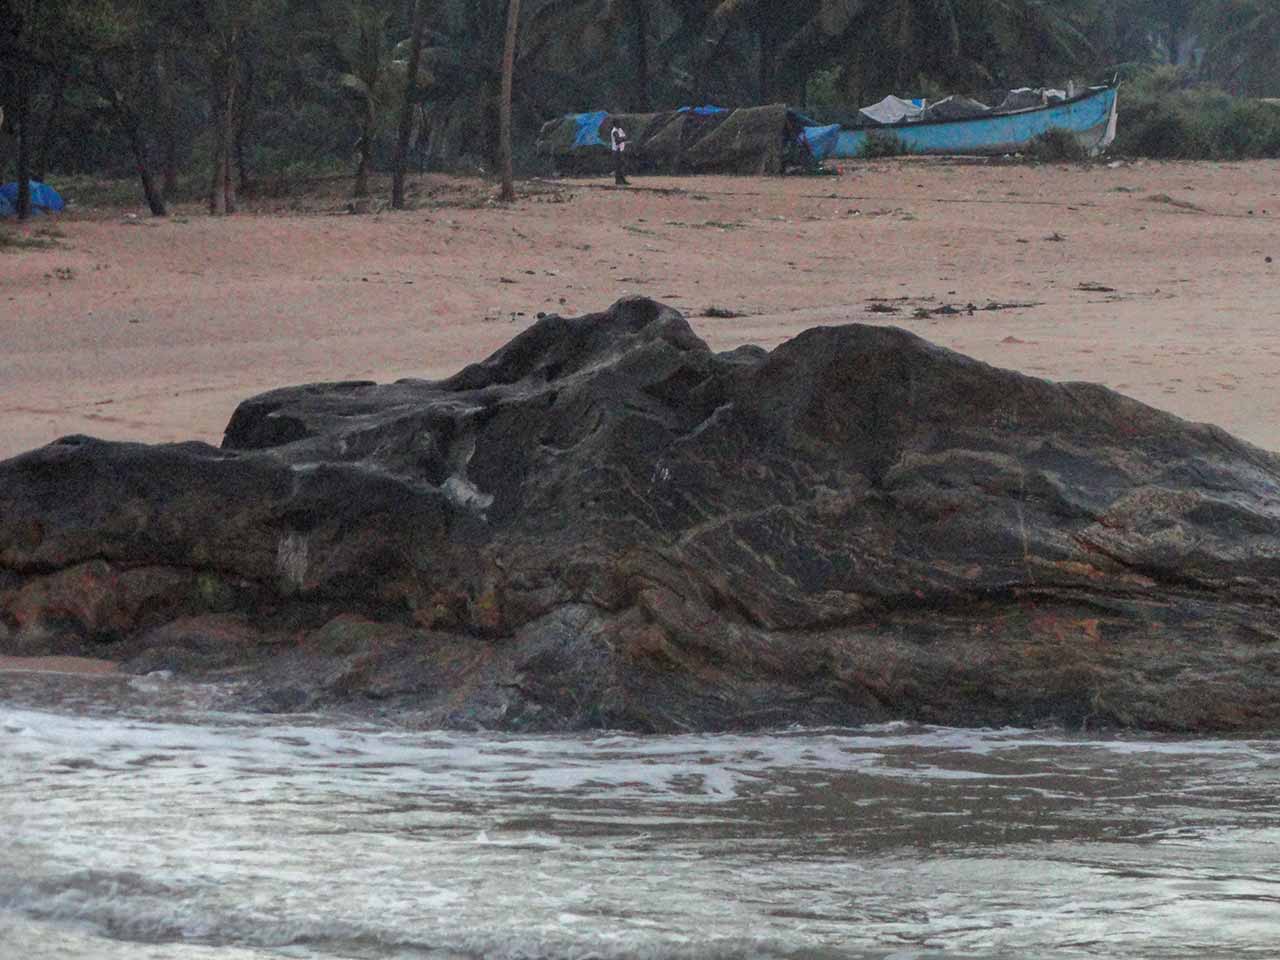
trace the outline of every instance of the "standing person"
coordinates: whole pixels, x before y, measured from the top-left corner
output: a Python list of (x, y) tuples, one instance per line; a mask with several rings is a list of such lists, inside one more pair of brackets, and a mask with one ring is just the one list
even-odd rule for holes
[(615, 185), (629, 185), (625, 175), (625, 163), (627, 140), (627, 135), (619, 120), (615, 118), (612, 122), (611, 133), (611, 144), (614, 167)]

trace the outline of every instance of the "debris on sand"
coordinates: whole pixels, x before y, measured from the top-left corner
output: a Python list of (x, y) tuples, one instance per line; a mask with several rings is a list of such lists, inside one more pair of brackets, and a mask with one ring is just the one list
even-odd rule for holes
[(712, 305), (705, 308), (701, 315), (705, 317), (714, 318), (734, 318), (744, 316), (741, 312), (726, 308)]
[(1203, 208), (1191, 202), (1174, 198), (1166, 194), (1153, 194), (1145, 198), (1148, 202), (1165, 204), (1180, 209), (1198, 212), (1204, 212)]
[(939, 316), (955, 316), (963, 313), (971, 316), (978, 312), (998, 311), (1029, 308), (1042, 305), (1042, 302), (1014, 302), (988, 301), (984, 306), (978, 307), (973, 302), (966, 303), (962, 308), (948, 303), (937, 307), (918, 307), (913, 312), (913, 316), (918, 319), (924, 319)]

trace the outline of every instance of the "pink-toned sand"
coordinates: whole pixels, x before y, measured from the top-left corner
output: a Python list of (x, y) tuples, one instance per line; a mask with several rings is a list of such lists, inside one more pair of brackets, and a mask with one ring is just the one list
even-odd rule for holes
[[(769, 348), (809, 326), (852, 321), (896, 324), (988, 362), (1055, 379), (1094, 380), (1191, 419), (1212, 421), (1265, 448), (1280, 447), (1280, 164), (1131, 164), (1109, 167), (983, 165), (913, 160), (857, 165), (836, 178), (635, 178), (629, 191), (598, 180), (526, 185), (526, 197), (513, 205), (437, 206), (381, 215), (249, 213), (216, 220), (194, 211), (162, 221), (99, 211), (63, 217), (55, 249), (0, 252), (0, 457), (73, 433), (151, 442), (195, 438), (217, 443), (237, 401), (270, 387), (318, 380), (443, 376), (489, 354), (544, 311), (576, 314), (601, 309), (623, 294), (646, 294), (680, 307), (716, 350), (754, 341)], [(416, 185), (421, 198), (475, 194), (478, 186), (425, 177)], [(961, 313), (917, 318), (913, 311), (947, 304)], [(740, 318), (700, 317), (711, 306), (740, 311)], [(1027, 305), (968, 313), (993, 301)], [(871, 312), (876, 302), (899, 312)]]

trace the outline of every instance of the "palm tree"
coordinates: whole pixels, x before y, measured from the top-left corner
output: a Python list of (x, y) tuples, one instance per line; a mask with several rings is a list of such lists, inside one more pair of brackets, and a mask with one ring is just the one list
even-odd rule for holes
[[(430, 130), (429, 153), (444, 156), (473, 153), (498, 163), (503, 70), (509, 8), (506, 0), (437, 0), (424, 33), (420, 64), (424, 74), (420, 92), (426, 123)], [(566, 103), (585, 97), (595, 88), (590, 79), (590, 59), (599, 46), (598, 35), (585, 28), (591, 21), (590, 0), (525, 0), (520, 5), (518, 39), (513, 61), (512, 110), (541, 118), (564, 109)]]
[(238, 116), (243, 107), (241, 81), (243, 62), (251, 36), (279, 0), (201, 0), (198, 2), (174, 7), (176, 17), (180, 18), (188, 35), (205, 56), (210, 80), (209, 93), (214, 132), (209, 202), (210, 213), (216, 215), (234, 212), (236, 205), (235, 147)]
[(421, 72), (421, 59), (429, 0), (412, 0), (411, 33), (408, 44), (408, 59), (405, 69), (405, 90), (402, 98), (396, 146), (393, 161), (392, 207), (401, 210), (405, 204), (405, 170), (412, 132), (414, 112), (418, 108), (419, 80)]
[(1081, 65), (1096, 61), (1095, 49), (1079, 24), (1085, 19), (1090, 0), (990, 0), (994, 15), (990, 19), (1000, 55), (992, 70), (998, 80), (1043, 86), (1068, 74)]
[(353, 194), (357, 198), (366, 197), (375, 141), (386, 110), (393, 98), (396, 84), (392, 63), (392, 46), (388, 34), (390, 11), (377, 0), (356, 0), (347, 8), (344, 29), (335, 38), (336, 47), (346, 70), (338, 75), (337, 83), (355, 106), (359, 124), (358, 155)]
[(502, 180), (500, 199), (506, 203), (515, 200), (513, 184), (512, 162), (511, 111), (515, 54), (519, 21), (520, 0), (508, 0), (507, 23), (505, 35), (502, 71), (502, 83), (499, 149)]
[(1207, 50), (1207, 60), (1211, 74), (1235, 92), (1251, 96), (1280, 96), (1280, 0), (1226, 0), (1226, 2), (1204, 5), (1200, 21), (1213, 38)]
[(1090, 58), (1091, 47), (1074, 20), (1087, 0), (829, 0), (722, 0), (712, 13), (712, 25), (722, 25), (732, 17), (776, 31), (781, 40), (769, 49), (762, 46), (762, 58), (770, 53), (777, 62), (762, 69), (761, 90), (768, 91), (765, 71), (771, 69), (775, 87), (800, 85), (816, 68), (839, 67), (846, 99), (851, 103), (866, 102), (888, 93), (902, 93), (923, 82), (961, 90), (975, 90), (998, 81), (1043, 79), (1050, 70), (1066, 72)]

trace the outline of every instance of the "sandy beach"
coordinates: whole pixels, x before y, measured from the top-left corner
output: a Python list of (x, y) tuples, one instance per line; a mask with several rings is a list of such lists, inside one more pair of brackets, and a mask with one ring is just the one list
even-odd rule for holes
[[(338, 197), (294, 211), (266, 208), (216, 220), (192, 208), (158, 221), (139, 210), (85, 210), (58, 219), (52, 248), (0, 251), (0, 458), (73, 434), (151, 442), (198, 439), (217, 444), (237, 402), (265, 389), (308, 381), (443, 376), (491, 353), (544, 311), (577, 314), (602, 309), (622, 295), (645, 294), (680, 307), (714, 350), (754, 342), (770, 348), (809, 326), (851, 322), (894, 324), (985, 361), (1051, 379), (1096, 381), (1189, 419), (1214, 422), (1261, 447), (1280, 447), (1280, 162), (1057, 166), (901, 160), (852, 165), (835, 178), (635, 178), (631, 189), (614, 189), (605, 179), (526, 183), (522, 199), (507, 208), (484, 201), (491, 189), (480, 182), (422, 177), (415, 211), (352, 215)], [(12, 234), (50, 228), (0, 226)], [(709, 307), (739, 316), (704, 316)]]

